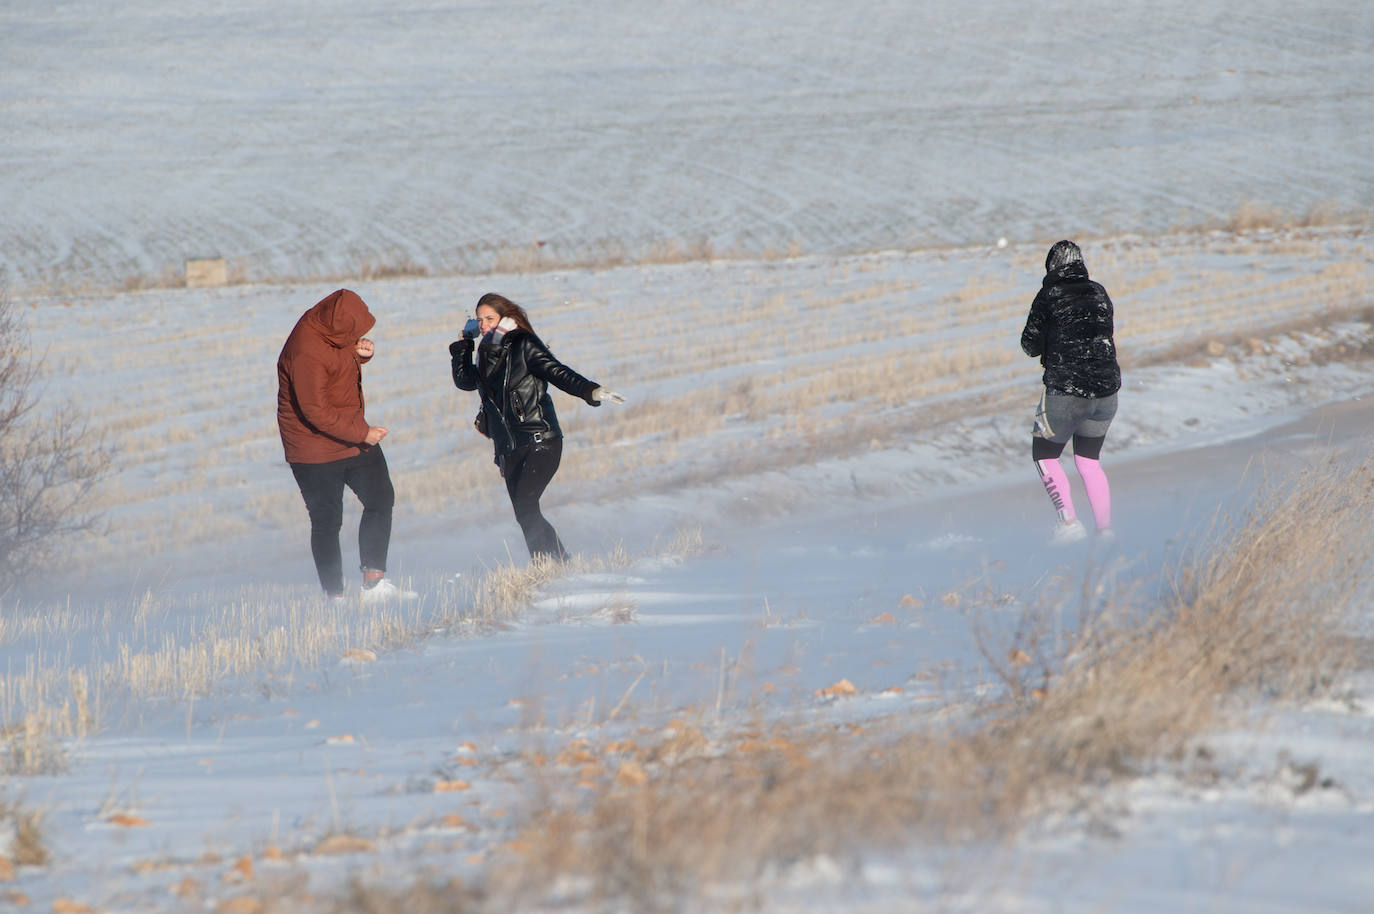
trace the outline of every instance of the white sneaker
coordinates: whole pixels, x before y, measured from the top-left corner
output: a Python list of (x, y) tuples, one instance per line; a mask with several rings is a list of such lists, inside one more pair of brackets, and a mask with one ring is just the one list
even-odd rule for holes
[(1113, 528), (1098, 529), (1096, 534), (1098, 542), (1105, 545), (1113, 543), (1116, 539), (1116, 534)]
[(370, 586), (365, 586), (361, 592), (361, 599), (364, 604), (375, 604), (390, 600), (408, 600), (418, 598), (417, 592), (400, 587), (387, 578), (381, 578)]
[(1085, 540), (1088, 534), (1085, 527), (1078, 519), (1072, 521), (1059, 524), (1052, 537), (1051, 544), (1057, 546), (1069, 544)]

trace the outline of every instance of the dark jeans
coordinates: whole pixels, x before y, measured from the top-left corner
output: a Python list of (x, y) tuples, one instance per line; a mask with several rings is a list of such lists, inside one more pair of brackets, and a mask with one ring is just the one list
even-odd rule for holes
[(358, 533), (360, 561), (363, 568), (385, 571), (392, 523), (394, 492), (385, 458), (380, 446), (374, 446), (356, 456), (321, 464), (291, 463), (291, 468), (302, 493), (311, 521), (311, 549), (321, 585), (327, 593), (335, 594), (344, 592), (342, 559), (339, 536), (343, 517), (343, 491), (345, 486), (352, 490), (363, 506)]
[(540, 511), (539, 500), (561, 463), (562, 438), (518, 448), (504, 457), (502, 465), (506, 484), (516, 518), (522, 529), (527, 546), (532, 558), (543, 555), (563, 560), (567, 554), (554, 528)]

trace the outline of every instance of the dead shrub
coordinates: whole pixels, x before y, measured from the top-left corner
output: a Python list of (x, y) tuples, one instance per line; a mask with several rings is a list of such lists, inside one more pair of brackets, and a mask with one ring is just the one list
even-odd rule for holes
[(1176, 609), (1170, 614), (1168, 630), (1176, 635), (1173, 647), (1190, 646), (1192, 657), (1185, 657), (1183, 670), (1195, 676), (1205, 670), (1215, 678), (1218, 693), (1249, 689), (1269, 697), (1290, 698), (1320, 693), (1355, 663), (1344, 634), (1355, 604), (1365, 595), (1364, 572), (1373, 548), (1364, 531), (1374, 490), (1374, 462), (1351, 468), (1330, 460), (1303, 468), (1296, 476), (1263, 485), (1253, 508), (1233, 529), (1222, 531), (1216, 544), (1184, 566), (1177, 580)]
[(110, 465), (111, 455), (89, 429), (84, 416), (72, 405), (40, 412), (36, 385), (40, 375), (38, 363), (30, 356), (26, 335), (7, 295), (0, 291), (0, 594), (18, 581), (22, 576), (49, 559), (62, 536), (90, 529), (96, 520), (88, 510), (93, 490)]
[(1304, 470), (1300, 477), (1262, 486), (1248, 514), (1234, 523), (1221, 525), (1175, 572), (1173, 600), (1149, 611), (1113, 604), (1088, 609), (1079, 630), (1056, 662), (1058, 673), (1039, 690), (1024, 688), (1027, 671), (1045, 666), (999, 667), (1021, 709), (991, 726), (989, 735), (1010, 741), (1022, 771), (1033, 773), (1033, 781), (1060, 790), (1134, 772), (1160, 758), (1181, 753), (1191, 739), (1218, 722), (1235, 704), (1235, 699), (1293, 699), (1324, 693), (1359, 662), (1345, 631), (1356, 606), (1368, 593), (1363, 577), (1372, 549), (1362, 531), (1374, 491), (1374, 468), (1369, 463), (1353, 471), (1334, 463)]

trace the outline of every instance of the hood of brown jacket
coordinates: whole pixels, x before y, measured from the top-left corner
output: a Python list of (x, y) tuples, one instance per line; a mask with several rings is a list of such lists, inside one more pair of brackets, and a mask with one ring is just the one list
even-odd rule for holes
[(376, 320), (360, 296), (350, 290), (340, 289), (321, 300), (306, 313), (307, 322), (332, 345), (342, 349), (352, 349), (362, 337), (375, 326)]

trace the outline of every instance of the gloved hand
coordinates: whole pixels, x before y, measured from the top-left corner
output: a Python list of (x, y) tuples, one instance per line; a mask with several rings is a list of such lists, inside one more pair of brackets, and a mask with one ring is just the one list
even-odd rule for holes
[(481, 334), (480, 325), (476, 318), (470, 317), (467, 320), (461, 332), (462, 339), (473, 340)]
[(608, 402), (618, 404), (622, 404), (626, 402), (626, 398), (622, 395), (616, 392), (603, 387), (596, 387), (591, 394), (591, 398), (595, 403)]
[(473, 340), (465, 337), (449, 344), (449, 351), (452, 358), (461, 358), (465, 351), (470, 352), (474, 346)]
[(503, 317), (496, 326), (497, 330), (507, 333), (515, 329), (519, 326), (513, 318), (509, 317)]

